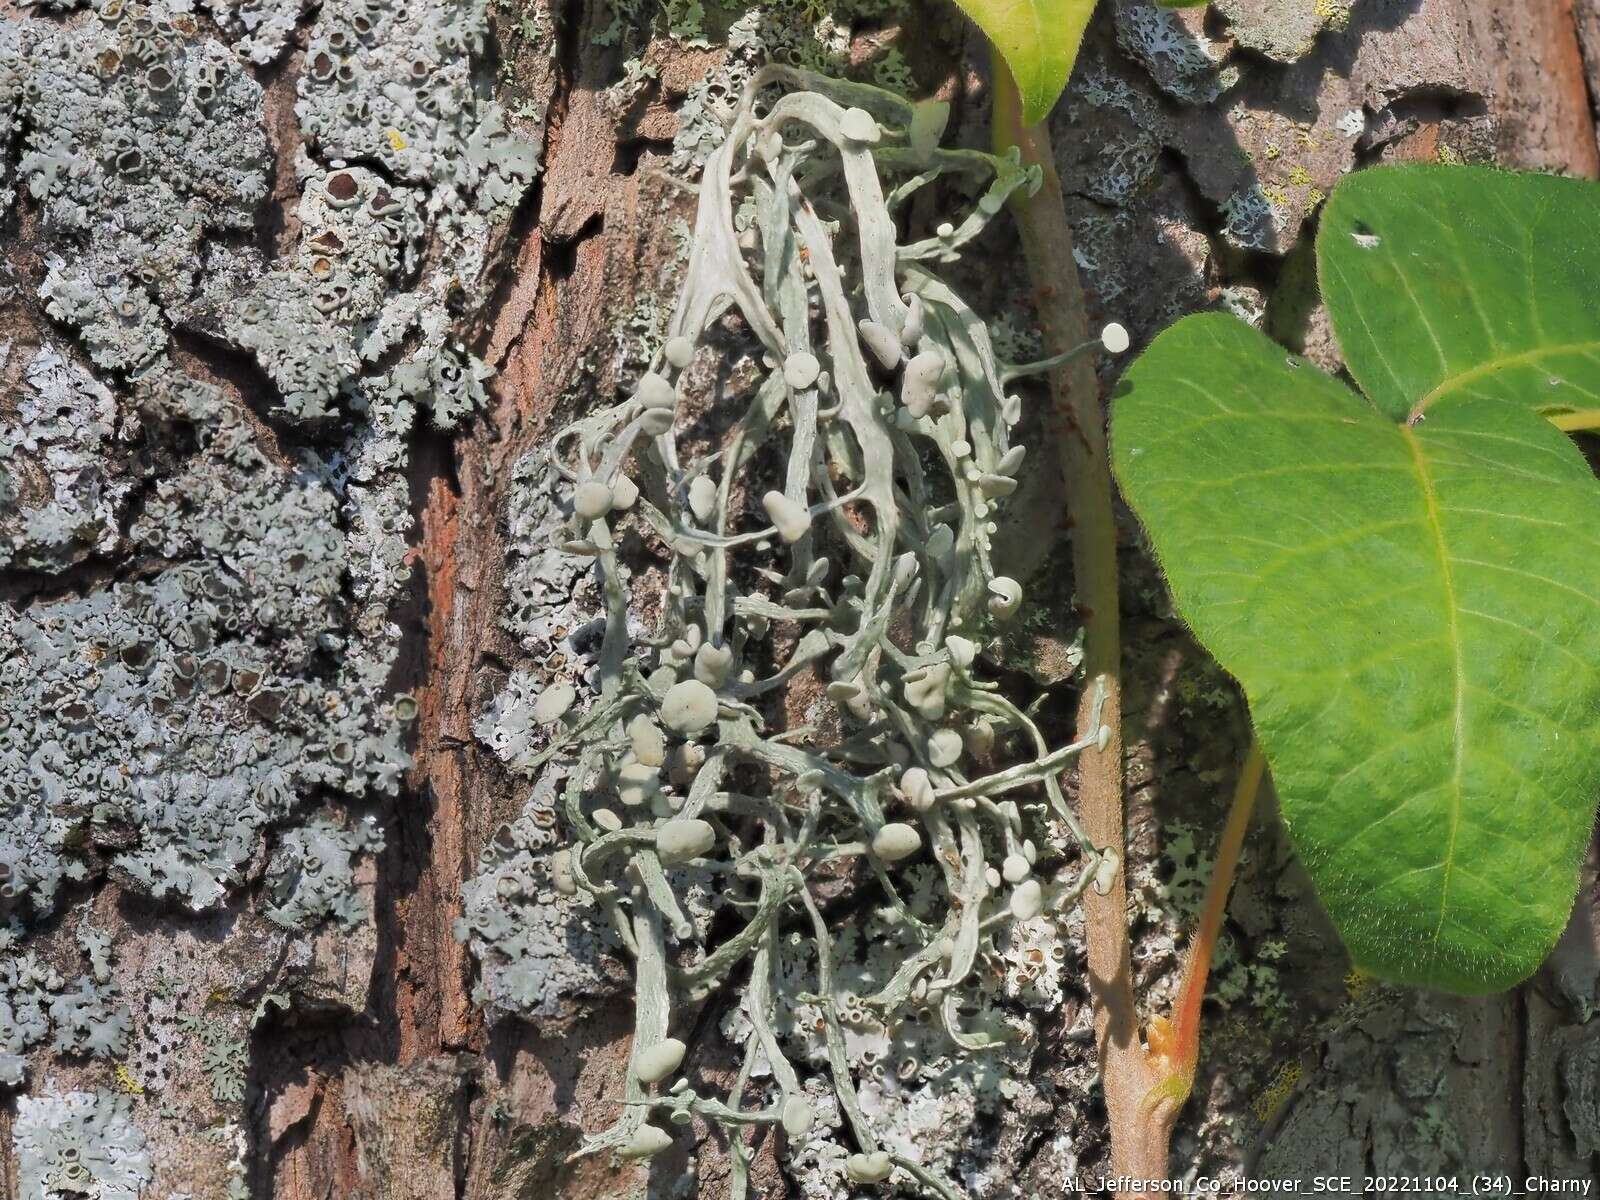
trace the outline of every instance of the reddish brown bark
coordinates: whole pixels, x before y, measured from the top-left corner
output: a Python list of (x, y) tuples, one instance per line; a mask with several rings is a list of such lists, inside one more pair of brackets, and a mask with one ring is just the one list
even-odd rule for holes
[(1574, 0), (1495, 0), (1478, 6), (1479, 45), (1492, 79), (1491, 111), (1501, 120), (1496, 149), (1506, 165), (1592, 178), (1600, 177), (1600, 160)]

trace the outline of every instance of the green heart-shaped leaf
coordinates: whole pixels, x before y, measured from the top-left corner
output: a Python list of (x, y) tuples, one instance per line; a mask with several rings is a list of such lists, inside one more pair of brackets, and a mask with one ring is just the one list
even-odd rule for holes
[[(1600, 490), (1582, 456), (1554, 426), (1503, 396), (1457, 387), (1417, 425), (1395, 423), (1348, 389), (1231, 317), (1202, 314), (1168, 329), (1129, 371), (1114, 406), (1114, 462), (1124, 491), (1145, 524), (1178, 606), (1200, 639), (1244, 687), (1294, 841), (1357, 964), (1394, 980), (1474, 993), (1507, 987), (1531, 974), (1559, 936), (1576, 891), (1578, 860), (1592, 828), (1600, 749)], [(1408, 412), (1427, 377), (1409, 373), (1410, 342), (1382, 340), (1402, 379), (1384, 409)], [(1389, 230), (1393, 214), (1369, 195), (1368, 220)], [(1352, 280), (1352, 294), (1369, 298), (1375, 285)]]
[(956, 0), (957, 5), (980, 27), (1003, 56), (1016, 81), (1022, 101), (1024, 124), (1034, 125), (1047, 116), (1067, 84), (1080, 47), (1085, 28), (1093, 12), (1095, 0)]
[(1355, 173), (1338, 186), (1323, 215), (1317, 250), (1322, 291), (1351, 375), (1382, 412), (1399, 421), (1415, 410), (1429, 412), (1450, 397), (1487, 397), (1551, 415), (1600, 408), (1600, 187), (1586, 181), (1539, 175), (1515, 175), (1482, 167), (1379, 167)]

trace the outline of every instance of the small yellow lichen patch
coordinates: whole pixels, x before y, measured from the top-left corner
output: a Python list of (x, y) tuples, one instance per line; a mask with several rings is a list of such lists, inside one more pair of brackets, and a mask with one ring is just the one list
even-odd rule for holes
[(384, 131), (384, 135), (394, 151), (399, 152), (407, 148), (408, 143), (404, 136), (397, 129), (389, 128)]
[(145, 1088), (131, 1072), (127, 1066), (119, 1063), (114, 1067), (114, 1076), (117, 1086), (123, 1091), (130, 1095), (138, 1096), (144, 1094)]
[(1344, 982), (1348, 999), (1357, 999), (1368, 991), (1375, 981), (1373, 976), (1359, 967), (1352, 967), (1345, 977)]
[(1260, 1122), (1265, 1125), (1277, 1114), (1293, 1092), (1302, 1076), (1302, 1069), (1298, 1061), (1281, 1065), (1271, 1081), (1252, 1103), (1253, 1111)]

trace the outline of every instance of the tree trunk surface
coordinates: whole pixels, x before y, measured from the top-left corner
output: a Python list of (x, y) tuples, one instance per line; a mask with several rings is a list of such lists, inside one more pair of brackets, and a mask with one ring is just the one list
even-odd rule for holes
[[(645, 1165), (573, 1152), (617, 1117), (634, 1011), (629, 968), (584, 930), (588, 917), (550, 889), (524, 907), (536, 949), (495, 983), (456, 929), (490, 846), (556, 842), (555, 776), (516, 769), (527, 742), (501, 696), (572, 676), (600, 604), (580, 569), (548, 547), (558, 521), (543, 455), (564, 423), (621, 395), (659, 345), (685, 260), (694, 175), (750, 65), (771, 54), (951, 101), (951, 138), (985, 146), (989, 90), (981, 44), (943, 4), (776, 4), (762, 14), (629, 0), (419, 0), (389, 9), (350, 0), (0, 5), (0, 869), (0, 1000), (0, 1177), (5, 1195), (523, 1200), (729, 1195), (727, 1144), (699, 1126)], [(1347, 170), (1378, 161), (1473, 161), (1599, 177), (1600, 0), (1229, 0), (1172, 14), (1145, 0), (1105, 0), (1051, 127), (1093, 320), (1123, 322), (1139, 343), (1188, 310), (1224, 306), (1336, 369), (1307, 254), (1320, 202)], [(1208, 1002), (1199, 1075), (1173, 1142), (1175, 1179), (1484, 1175), (1593, 1179), (1600, 1173), (1600, 887), (1592, 861), (1569, 929), (1544, 971), (1512, 994), (1472, 1000), (1392, 989), (1351, 972), (1268, 801), (1254, 820)], [(1175, 618), (1130, 517), (1122, 512), (1128, 909), (1143, 1014), (1166, 1011), (1248, 734), (1241, 697)], [(1108, 1132), (1094, 1074), (1080, 916), (1061, 929), (1060, 1005), (1041, 1017), (1033, 1059), (976, 1113), (928, 1087), (913, 1136), (977, 1197), (1059, 1196), (1108, 1162)], [(1052, 529), (1014, 679), (1065, 727), (1076, 685), (1066, 530)], [(848, 1184), (763, 1138), (751, 1169), (754, 1196), (844, 1197)], [(700, 1079), (731, 1081), (738, 1059), (720, 1029), (739, 997), (725, 989), (678, 1018)], [(977, 265), (962, 277), (976, 308), (1027, 344), (1033, 328), (1024, 272)], [(132, 1153), (79, 1187), (39, 1182), (54, 1130)], [(1037, 560), (1038, 531), (1006, 530), (1013, 561)], [(1014, 233), (999, 228), (984, 257), (1015, 253)], [(1060, 486), (1043, 469), (1024, 486), (1046, 496)]]

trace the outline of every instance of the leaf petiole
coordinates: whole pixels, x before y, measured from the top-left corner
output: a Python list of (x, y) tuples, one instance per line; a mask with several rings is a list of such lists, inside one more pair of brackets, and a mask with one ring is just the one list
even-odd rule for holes
[(1589, 432), (1600, 431), (1600, 409), (1594, 410), (1583, 410), (1555, 415), (1550, 418), (1553, 424), (1564, 432)]
[(1215, 945), (1221, 929), (1242, 846), (1265, 769), (1265, 761), (1259, 743), (1253, 739), (1236, 788), (1203, 903), (1200, 921), (1189, 947), (1180, 989), (1171, 1017), (1154, 1017), (1147, 1028), (1147, 1044), (1152, 1063), (1163, 1076), (1147, 1095), (1143, 1104), (1148, 1108), (1165, 1099), (1181, 1104), (1191, 1092), (1198, 1059), (1201, 1009)]

